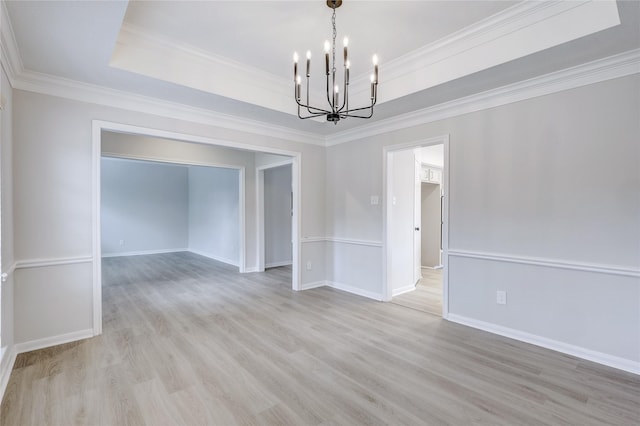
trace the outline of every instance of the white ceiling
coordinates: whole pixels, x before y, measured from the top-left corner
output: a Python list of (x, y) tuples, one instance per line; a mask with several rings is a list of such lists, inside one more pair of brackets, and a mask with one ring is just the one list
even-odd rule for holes
[[(322, 0), (308, 1), (207, 1), (188, 3), (172, 1), (162, 2), (136, 1), (129, 3), (124, 21), (151, 34), (158, 35), (270, 73), (289, 77), (292, 71), (292, 53), (297, 50), (302, 58), (307, 50), (311, 50), (318, 74), (323, 72), (323, 43), (332, 37), (331, 19), (332, 11)], [(345, 35), (350, 39), (350, 55), (354, 73), (370, 74), (371, 56), (376, 52), (382, 61), (390, 61), (490, 16), (517, 3), (517, 1), (361, 1), (347, 0), (336, 11), (337, 39), (340, 48)]]
[[(368, 1), (346, 0), (337, 11), (338, 40), (348, 34), (353, 80), (370, 72), (370, 55), (377, 52), (381, 60), (380, 102), (372, 121), (344, 121), (335, 126), (328, 123), (303, 121), (293, 116), (292, 51), (313, 50), (313, 74), (322, 72), (322, 42), (330, 36), (331, 11), (323, 1), (188, 1), (9, 1), (5, 2), (21, 62), (16, 72), (26, 78), (45, 75), (48, 79), (64, 79), (137, 94), (319, 134), (326, 135), (568, 67), (640, 47), (640, 1), (619, 1), (616, 8), (599, 11), (606, 2), (525, 2), (489, 1)], [(497, 34), (494, 39), (485, 39), (465, 51), (459, 46)], [(540, 21), (526, 26), (534, 10)], [(441, 48), (457, 46), (458, 53)], [(573, 16), (569, 25), (561, 20)], [(588, 14), (576, 15), (580, 9)], [(358, 86), (354, 83), (354, 100)]]

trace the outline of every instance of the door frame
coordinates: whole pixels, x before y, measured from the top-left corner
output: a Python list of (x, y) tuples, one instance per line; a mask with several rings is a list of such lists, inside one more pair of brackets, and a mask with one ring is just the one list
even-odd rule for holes
[(410, 149), (443, 144), (444, 151), (444, 163), (442, 179), (442, 186), (444, 197), (442, 217), (443, 222), (442, 233), (442, 256), (443, 272), (442, 295), (442, 317), (447, 319), (449, 314), (449, 261), (448, 257), (449, 235), (449, 147), (450, 140), (449, 134), (438, 136), (401, 144), (387, 146), (383, 147), (383, 191), (385, 198), (383, 205), (383, 296), (385, 301), (390, 301), (392, 297), (392, 287), (391, 282), (392, 272), (391, 233), (393, 229), (392, 222), (392, 190), (393, 186), (392, 157), (394, 152)]
[[(266, 254), (265, 241), (265, 232), (266, 232), (264, 220), (265, 211), (264, 200), (264, 176), (265, 170), (284, 166), (288, 165), (292, 165), (292, 193), (293, 191), (294, 182), (293, 175), (293, 159), (286, 160), (266, 165), (256, 167), (256, 180), (257, 214), (257, 246), (256, 250), (257, 258), (258, 272), (265, 272), (265, 258)], [(297, 219), (296, 215), (293, 213), (292, 220), (292, 234), (297, 225), (296, 223)]]
[[(301, 269), (299, 264), (301, 256), (301, 246), (300, 242), (301, 228), (300, 214), (301, 210), (300, 184), (301, 180), (301, 152), (291, 151), (200, 136), (101, 120), (92, 120), (92, 234), (93, 248), (92, 253), (93, 275), (93, 334), (98, 335), (102, 333), (102, 314), (101, 239), (101, 194), (100, 190), (101, 174), (101, 139), (102, 131), (107, 131), (176, 140), (180, 142), (197, 143), (287, 156), (291, 157), (293, 202), (292, 235), (293, 244), (292, 289), (296, 291), (300, 290), (301, 274)], [(248, 268), (246, 264), (247, 258), (245, 207), (240, 213), (240, 244), (241, 250), (239, 272), (255, 272), (257, 267)], [(240, 204), (246, 207), (244, 169), (240, 171), (241, 195)]]

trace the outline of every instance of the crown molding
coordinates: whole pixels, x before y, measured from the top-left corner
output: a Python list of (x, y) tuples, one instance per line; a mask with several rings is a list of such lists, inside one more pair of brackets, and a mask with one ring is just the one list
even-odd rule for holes
[(16, 89), (34, 92), (83, 102), (96, 104), (134, 111), (237, 131), (278, 138), (301, 143), (324, 146), (324, 137), (311, 133), (212, 111), (186, 105), (99, 86), (30, 71), (25, 71), (14, 79), (12, 86)]
[[(574, 1), (524, 1), (396, 59), (380, 64), (381, 80), (379, 94), (379, 104), (435, 86), (587, 35), (620, 24), (620, 19), (615, 1), (578, 0)], [(362, 85), (365, 75), (353, 80), (357, 90), (352, 90), (354, 97), (369, 88)]]
[[(293, 81), (282, 76), (273, 74), (265, 71), (184, 43), (178, 43), (160, 34), (153, 33), (136, 25), (124, 22), (122, 26), (109, 65), (112, 67), (192, 88), (202, 91), (238, 100), (295, 116), (297, 115), (295, 103), (292, 103)], [(325, 94), (311, 89), (311, 99), (323, 98)], [(166, 68), (167, 61), (180, 65)], [(311, 120), (323, 122), (319, 117)]]
[(529, 99), (600, 82), (635, 74), (640, 72), (640, 48), (619, 54), (537, 77), (419, 110), (399, 116), (374, 122), (365, 127), (358, 127), (331, 135), (326, 138), (326, 146), (332, 146), (437, 121)]
[(21, 74), (24, 70), (22, 59), (18, 49), (12, 25), (8, 13), (5, 1), (0, 1), (0, 62), (12, 86), (16, 76)]

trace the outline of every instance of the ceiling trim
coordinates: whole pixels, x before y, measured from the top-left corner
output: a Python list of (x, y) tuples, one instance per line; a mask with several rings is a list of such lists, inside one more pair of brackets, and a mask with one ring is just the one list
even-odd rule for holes
[[(590, 0), (561, 1), (544, 0), (540, 1), (524, 1), (396, 59), (382, 62), (380, 66), (381, 77), (378, 104), (402, 97), (581, 37), (619, 24), (620, 20), (615, 0), (594, 1)], [(268, 73), (259, 69), (183, 43), (179, 43), (135, 25), (123, 23), (110, 64), (117, 68), (286, 113), (296, 116), (295, 103), (291, 103), (293, 83), (283, 76)], [(354, 98), (368, 98), (370, 89), (369, 76), (365, 73), (352, 77), (350, 91)], [(324, 99), (324, 93), (313, 92), (311, 99)], [(176, 66), (166, 67), (168, 61)]]
[(500, 106), (558, 92), (634, 74), (640, 73), (640, 48), (555, 72), (437, 105), (431, 107), (372, 123), (365, 127), (358, 127), (328, 136), (326, 140), (326, 146), (332, 146), (436, 121)]
[[(588, 0), (564, 1), (545, 1), (524, 1), (394, 60), (384, 61), (380, 64), (380, 77), (379, 103), (399, 98), (543, 50), (619, 24), (620, 20), (615, 0), (597, 1)], [(353, 81), (352, 93), (357, 96), (369, 89), (367, 76), (358, 75)]]
[[(282, 76), (275, 75), (192, 46), (170, 40), (158, 34), (154, 34), (132, 24), (123, 23), (109, 65), (116, 68), (218, 95), (257, 105), (296, 116), (295, 103), (292, 102), (293, 82)], [(171, 68), (165, 65), (172, 62)]]
[(46, 74), (25, 70), (22, 74), (16, 77), (12, 83), (13, 88), (69, 99), (134, 111), (212, 126), (221, 128), (277, 138), (308, 144), (323, 146), (325, 138), (316, 134), (222, 113), (178, 103), (80, 82)]
[(17, 44), (11, 22), (9, 18), (8, 12), (5, 1), (0, 1), (0, 59), (2, 63), (2, 67), (5, 71), (13, 87), (13, 82), (16, 76), (21, 74), (24, 70), (22, 59), (18, 49)]

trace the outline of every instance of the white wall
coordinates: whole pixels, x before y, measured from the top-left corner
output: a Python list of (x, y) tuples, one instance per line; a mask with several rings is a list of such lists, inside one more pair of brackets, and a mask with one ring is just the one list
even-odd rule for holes
[(188, 239), (189, 206), (188, 197), (188, 167), (163, 163), (156, 163), (103, 157), (101, 161), (101, 234), (102, 256), (157, 252), (180, 251), (186, 250), (189, 244)]
[(189, 199), (188, 226), (189, 250), (202, 255), (227, 263), (238, 266), (240, 258), (239, 188), (239, 169), (230, 169), (190, 166), (188, 176), (188, 191)]
[(292, 218), (291, 214), (292, 200), (292, 169), (291, 164), (264, 170), (264, 202), (265, 252), (265, 266), (269, 267), (287, 265), (292, 263)]
[[(640, 129), (637, 122), (640, 115), (640, 75), (621, 78), (380, 135), (327, 149), (327, 230), (339, 238), (382, 239), (381, 206), (370, 206), (369, 195), (380, 194), (383, 180), (381, 163), (383, 147), (450, 134), (450, 223), (449, 308), (452, 319), (504, 331), (578, 353), (593, 354), (601, 360), (640, 363), (640, 280), (624, 269), (637, 270), (640, 257)], [(350, 279), (349, 286), (377, 294), (382, 292), (381, 274), (372, 277), (353, 274), (354, 265), (343, 264), (333, 274)], [(381, 262), (382, 249), (353, 245), (350, 254), (369, 265)], [(496, 305), (496, 289), (507, 290), (508, 305)], [(522, 264), (533, 260), (547, 260), (543, 265)], [(607, 273), (609, 266), (623, 274)]]

